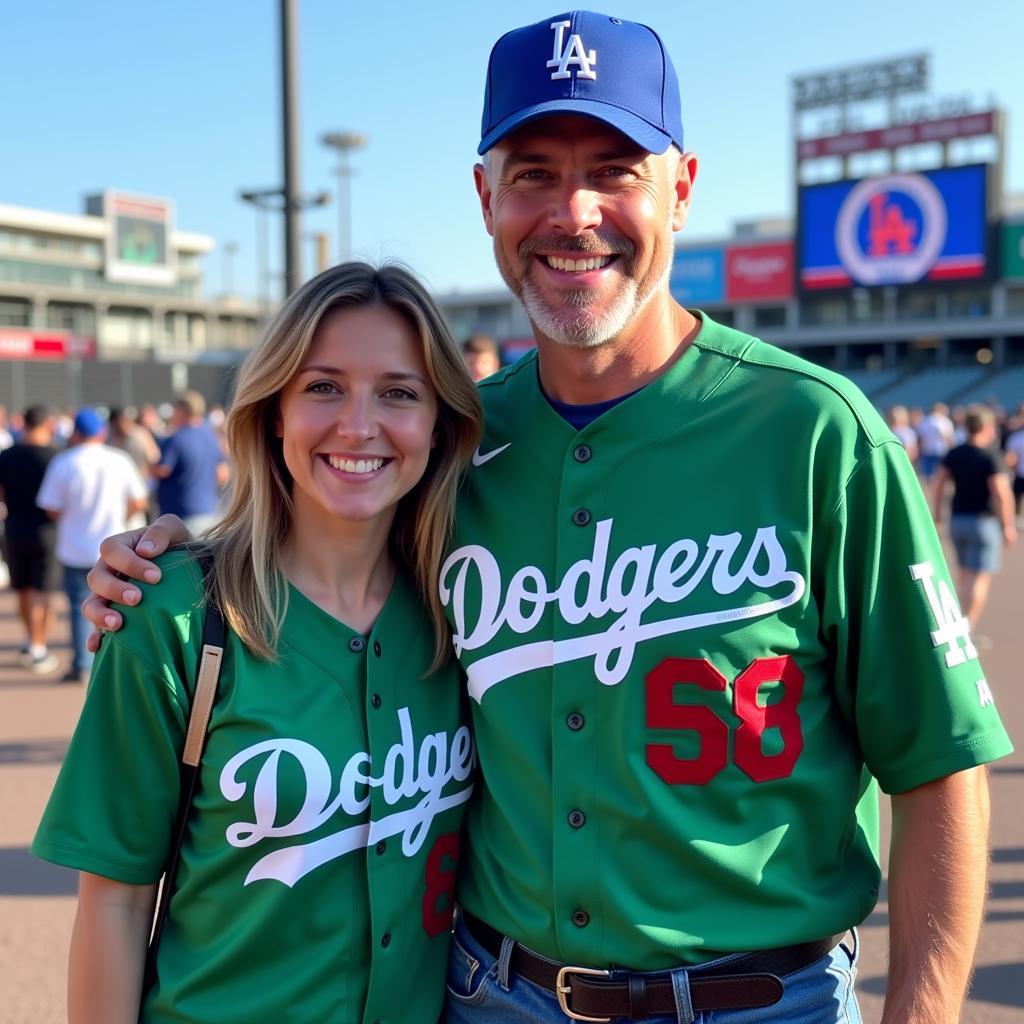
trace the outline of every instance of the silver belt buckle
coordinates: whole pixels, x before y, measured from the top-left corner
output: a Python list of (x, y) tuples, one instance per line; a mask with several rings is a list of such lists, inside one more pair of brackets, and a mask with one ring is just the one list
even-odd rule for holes
[(612, 973), (608, 970), (593, 969), (566, 965), (559, 969), (556, 979), (556, 994), (561, 1011), (573, 1021), (598, 1022), (598, 1024), (608, 1024), (613, 1019), (609, 1017), (595, 1017), (579, 1014), (573, 1011), (568, 1004), (568, 998), (571, 994), (571, 985), (565, 983), (567, 975), (574, 975), (600, 977), (607, 977)]

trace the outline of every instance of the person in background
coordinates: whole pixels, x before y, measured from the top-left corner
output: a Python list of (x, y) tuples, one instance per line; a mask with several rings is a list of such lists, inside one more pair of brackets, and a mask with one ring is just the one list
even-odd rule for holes
[(945, 493), (950, 482), (953, 486), (949, 535), (956, 552), (959, 568), (957, 587), (960, 603), (971, 626), (976, 626), (985, 607), (992, 577), (1001, 567), (1002, 547), (1014, 544), (1017, 538), (1012, 493), (1003, 468), (1002, 459), (995, 445), (997, 434), (993, 412), (984, 406), (973, 406), (963, 417), (968, 440), (947, 453), (935, 473), (933, 485), (933, 514), (937, 525), (943, 520), (945, 508)]
[[(152, 467), (160, 461), (161, 452), (150, 432), (136, 423), (131, 412), (127, 409), (113, 408), (109, 412), (107, 438), (106, 443), (111, 447), (122, 451), (131, 459), (152, 496), (155, 481), (152, 476)], [(132, 516), (128, 523), (130, 528), (143, 525), (150, 517), (147, 513), (153, 510), (148, 509)]]
[(918, 445), (917, 434), (911, 426), (909, 413), (905, 406), (895, 405), (889, 409), (888, 422), (893, 433), (903, 446), (911, 463), (916, 463), (918, 458)]
[(39, 675), (53, 672), (58, 666), (57, 658), (48, 650), (48, 638), (52, 624), (52, 592), (60, 588), (60, 573), (56, 553), (56, 528), (50, 517), (36, 505), (36, 497), (48, 466), (58, 452), (53, 445), (53, 416), (45, 406), (35, 405), (24, 412), (22, 440), (0, 453), (0, 499), (6, 504), (5, 537), (5, 556), (9, 567), (12, 587), (18, 594), (19, 612), (26, 633), (21, 654), (23, 664)]
[(465, 363), (474, 381), (480, 381), (494, 374), (499, 370), (501, 365), (498, 345), (492, 337), (482, 334), (472, 334), (463, 344), (463, 355)]
[(954, 444), (954, 425), (949, 416), (948, 406), (941, 402), (936, 402), (929, 413), (923, 417), (917, 427), (918, 441), (920, 454), (919, 467), (922, 476), (926, 482), (931, 482), (933, 476), (943, 458)]
[(185, 391), (174, 403), (171, 424), (174, 431), (161, 442), (161, 457), (151, 471), (158, 481), (157, 502), (161, 513), (174, 513), (186, 523), (191, 533), (200, 534), (215, 523), (222, 490), (226, 485), (229, 474), (228, 464), (220, 443), (205, 419), (206, 405), (202, 395), (194, 391)]
[(14, 444), (15, 439), (9, 428), (8, 416), (6, 408), (0, 404), (0, 452), (9, 448)]
[(81, 604), (89, 592), (86, 575), (98, 555), (100, 542), (111, 532), (125, 529), (128, 518), (146, 507), (147, 490), (135, 467), (127, 456), (103, 444), (106, 431), (104, 421), (94, 409), (85, 407), (74, 416), (70, 448), (52, 458), (47, 467), (35, 501), (57, 523), (56, 554), (64, 569), (64, 586), (70, 605), (72, 661), (62, 681), (71, 683), (80, 682), (87, 674), (93, 658), (85, 646), (89, 630), (81, 611)]
[(149, 432), (154, 439), (158, 441), (167, 435), (167, 427), (156, 406), (150, 403), (141, 405), (138, 411), (137, 424)]

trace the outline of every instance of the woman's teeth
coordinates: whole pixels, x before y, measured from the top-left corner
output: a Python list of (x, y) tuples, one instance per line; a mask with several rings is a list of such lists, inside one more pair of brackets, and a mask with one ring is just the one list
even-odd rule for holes
[(600, 269), (608, 265), (613, 257), (609, 255), (576, 259), (566, 259), (550, 256), (544, 257), (549, 267), (557, 270), (577, 272)]
[(383, 466), (385, 460), (381, 458), (363, 459), (356, 460), (336, 457), (328, 454), (327, 459), (330, 465), (335, 469), (349, 473), (364, 474), (377, 471)]

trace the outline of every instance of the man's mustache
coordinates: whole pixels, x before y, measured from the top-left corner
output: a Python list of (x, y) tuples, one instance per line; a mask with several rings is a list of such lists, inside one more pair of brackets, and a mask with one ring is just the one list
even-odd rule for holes
[(631, 260), (635, 253), (635, 246), (625, 238), (607, 238), (595, 233), (576, 236), (556, 235), (528, 239), (519, 246), (518, 252), (521, 258), (528, 260), (543, 251), (573, 252), (583, 254), (610, 254), (622, 256)]

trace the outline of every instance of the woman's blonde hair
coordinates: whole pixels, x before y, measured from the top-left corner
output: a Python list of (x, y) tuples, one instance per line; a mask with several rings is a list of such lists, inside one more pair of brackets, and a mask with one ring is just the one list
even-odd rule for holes
[(273, 660), (287, 606), (287, 592), (280, 566), (280, 555), (292, 522), (291, 476), (285, 465), (275, 426), (281, 392), (305, 361), (324, 316), (339, 309), (379, 306), (393, 310), (405, 319), (420, 342), (428, 376), (439, 398), (435, 440), (423, 478), (398, 504), (391, 537), (393, 554), (414, 576), (434, 625), (436, 640), (433, 670), (445, 661), (451, 645), (437, 586), (440, 562), (451, 534), (456, 494), (462, 472), (482, 433), (482, 406), (445, 320), (426, 290), (406, 268), (391, 263), (376, 267), (360, 262), (347, 262), (326, 270), (293, 293), (240, 368), (225, 430), (232, 463), (231, 497), (226, 515), (209, 536), (214, 548), (214, 571), (211, 592), (231, 628), (256, 655)]

